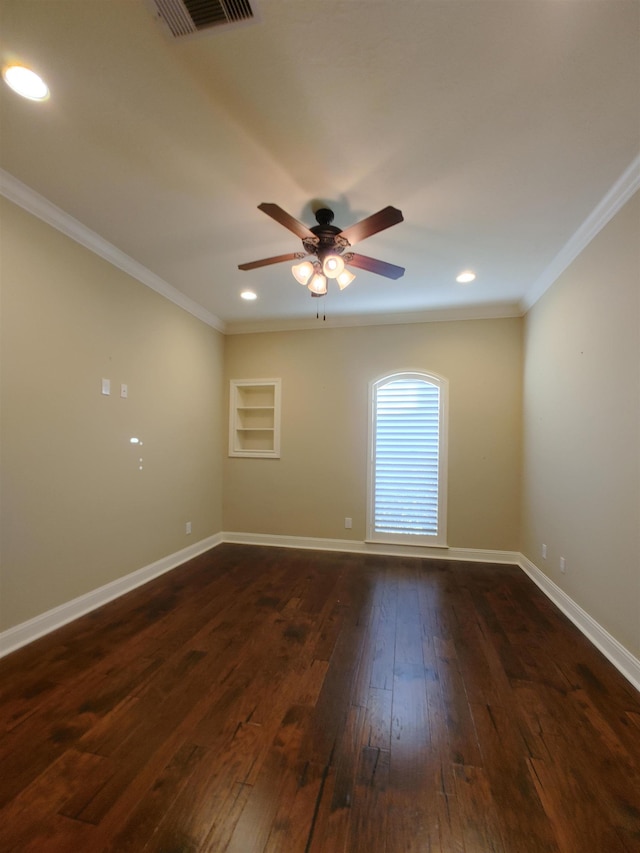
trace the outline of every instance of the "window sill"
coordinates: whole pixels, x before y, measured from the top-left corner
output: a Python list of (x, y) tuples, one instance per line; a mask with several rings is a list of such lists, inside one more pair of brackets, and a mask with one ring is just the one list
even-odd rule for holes
[(424, 537), (404, 537), (400, 538), (367, 538), (364, 540), (366, 544), (379, 545), (398, 545), (408, 547), (415, 547), (441, 549), (445, 550), (449, 549), (448, 544), (430, 541)]

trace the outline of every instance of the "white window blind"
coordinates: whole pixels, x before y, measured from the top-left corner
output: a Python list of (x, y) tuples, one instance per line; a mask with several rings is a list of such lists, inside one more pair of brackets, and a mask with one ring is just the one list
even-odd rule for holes
[(394, 540), (398, 538), (424, 541), (424, 537), (439, 545), (443, 528), (441, 513), (441, 443), (442, 405), (441, 382), (412, 374), (404, 374), (382, 380), (374, 386), (373, 403), (373, 429), (371, 503), (371, 526), (372, 538)]

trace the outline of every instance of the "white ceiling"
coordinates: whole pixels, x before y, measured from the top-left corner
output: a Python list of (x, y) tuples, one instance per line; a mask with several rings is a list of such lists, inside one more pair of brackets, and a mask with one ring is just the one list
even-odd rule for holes
[[(564, 249), (622, 175), (635, 171), (640, 144), (640, 3), (632, 0), (253, 0), (259, 19), (246, 26), (214, 29), (193, 38), (174, 40), (154, 17), (152, 0), (0, 0), (0, 59), (24, 62), (47, 78), (52, 98), (42, 105), (24, 100), (0, 85), (0, 167), (163, 281), (215, 316), (228, 331), (314, 323), (319, 301), (334, 322), (351, 322), (364, 315), (455, 316), (518, 314), (558, 267)], [(407, 268), (397, 282), (359, 270), (350, 288), (316, 301), (293, 279), (287, 263), (242, 273), (237, 264), (301, 249), (298, 238), (257, 209), (260, 202), (274, 202), (310, 226), (319, 201), (335, 210), (335, 225), (346, 226), (390, 204), (403, 210), (405, 221), (358, 244), (355, 250)], [(469, 267), (479, 276), (472, 285), (456, 285), (455, 275)], [(259, 294), (256, 303), (243, 303), (238, 293), (249, 286)]]

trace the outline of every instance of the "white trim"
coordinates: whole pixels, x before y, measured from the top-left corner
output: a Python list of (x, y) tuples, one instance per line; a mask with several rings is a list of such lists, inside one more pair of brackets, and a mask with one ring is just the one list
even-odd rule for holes
[(480, 562), (494, 562), (518, 565), (519, 553), (512, 552), (466, 549), (452, 549), (372, 543), (350, 540), (317, 538), (231, 532), (223, 532), (211, 536), (155, 562), (0, 633), (0, 658), (5, 656), (169, 571), (179, 567), (189, 560), (223, 543), (246, 544), (299, 549), (371, 554)]
[(584, 610), (533, 563), (521, 553), (519, 561), (519, 565), (525, 572), (542, 591), (602, 653), (637, 690), (640, 690), (640, 661)]
[(221, 534), (215, 534), (168, 556), (61, 605), (7, 630), (0, 634), (0, 658), (33, 641), (92, 611), (138, 587), (218, 545), (222, 540)]
[(367, 515), (366, 520), (367, 542), (373, 542), (404, 545), (410, 541), (409, 536), (377, 533), (374, 529), (374, 521), (376, 453), (375, 448), (377, 392), (378, 388), (392, 382), (398, 378), (414, 378), (435, 386), (439, 389), (438, 476), (438, 493), (437, 497), (438, 527), (437, 535), (419, 535), (412, 537), (417, 545), (429, 547), (447, 547), (447, 519), (448, 451), (448, 409), (449, 387), (448, 379), (438, 374), (422, 369), (401, 369), (377, 377), (369, 383), (368, 398), (368, 459), (367, 482)]
[[(332, 317), (322, 323), (322, 328), (354, 327), (377, 325), (401, 325), (432, 322), (520, 317), (528, 311), (640, 187), (640, 155), (638, 155), (543, 272), (518, 302), (509, 301), (487, 304), (470, 305), (400, 313), (388, 313), (377, 315), (347, 315)], [(277, 319), (248, 322), (225, 322), (104, 239), (5, 170), (0, 168), (0, 194), (30, 213), (53, 227), (220, 332), (230, 335), (263, 332), (289, 331), (319, 328), (318, 322), (308, 318)]]
[[(282, 378), (268, 378), (266, 379), (230, 379), (229, 398), (229, 428), (228, 457), (263, 458), (280, 458), (281, 398)], [(246, 438), (256, 434), (243, 427), (240, 411), (244, 409), (246, 415), (247, 400), (244, 395), (248, 394), (250, 399), (252, 393), (257, 387), (271, 392), (268, 396), (274, 405), (260, 405), (261, 414), (272, 416), (267, 420), (273, 425), (267, 429), (270, 442), (264, 442), (267, 446), (261, 449), (246, 449)]]
[(586, 247), (640, 187), (640, 155), (638, 155), (596, 207), (525, 294), (522, 301), (523, 313), (530, 309)]
[(216, 316), (94, 232), (32, 189), (4, 170), (0, 168), (0, 194), (121, 270), (213, 328), (224, 333), (226, 325)]
[(640, 691), (640, 661), (520, 552), (483, 549), (445, 548), (398, 545), (349, 540), (271, 535), (224, 531), (222, 535), (224, 543), (245, 544), (377, 555), (453, 560), (472, 562), (511, 564), (517, 566), (527, 574), (541, 590), (603, 654), (636, 689)]
[(203, 540), (23, 623), (0, 633), (0, 658), (122, 595), (175, 568), (222, 543), (243, 544), (350, 553), (514, 565), (524, 571), (541, 590), (605, 656), (636, 689), (640, 691), (640, 661), (528, 559), (520, 552), (483, 549), (445, 548), (397, 545), (350, 540), (234, 532), (221, 532)]
[(476, 562), (491, 562), (518, 565), (521, 555), (517, 552), (478, 549), (452, 548), (444, 546), (395, 545), (391, 543), (383, 543), (366, 541), (293, 536), (224, 531), (222, 535), (224, 543), (237, 544), (246, 544), (307, 550), (320, 550), (362, 554)]
[(232, 335), (274, 332), (389, 325), (400, 325), (485, 319), (517, 318), (523, 316), (523, 310), (519, 300), (518, 301), (477, 304), (400, 313), (362, 314), (330, 316), (320, 322), (313, 318), (285, 318), (265, 320), (258, 320), (251, 322), (228, 322), (225, 329), (225, 334)]

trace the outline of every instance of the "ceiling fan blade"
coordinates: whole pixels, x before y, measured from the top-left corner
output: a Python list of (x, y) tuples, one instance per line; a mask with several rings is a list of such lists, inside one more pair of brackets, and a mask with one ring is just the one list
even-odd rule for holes
[(300, 252), (295, 252), (267, 258), (239, 265), (238, 268), (241, 270), (250, 270), (269, 265), (299, 259), (305, 255)]
[(403, 221), (403, 215), (401, 211), (391, 206), (388, 206), (378, 212), (343, 230), (341, 234), (351, 245)]
[(345, 262), (349, 265), (392, 279), (398, 279), (404, 275), (405, 269), (396, 265), (366, 256), (354, 253), (349, 253), (345, 258)]
[(277, 205), (273, 203), (261, 203), (257, 208), (294, 233), (301, 239), (312, 238), (316, 235), (305, 225), (297, 220)]

